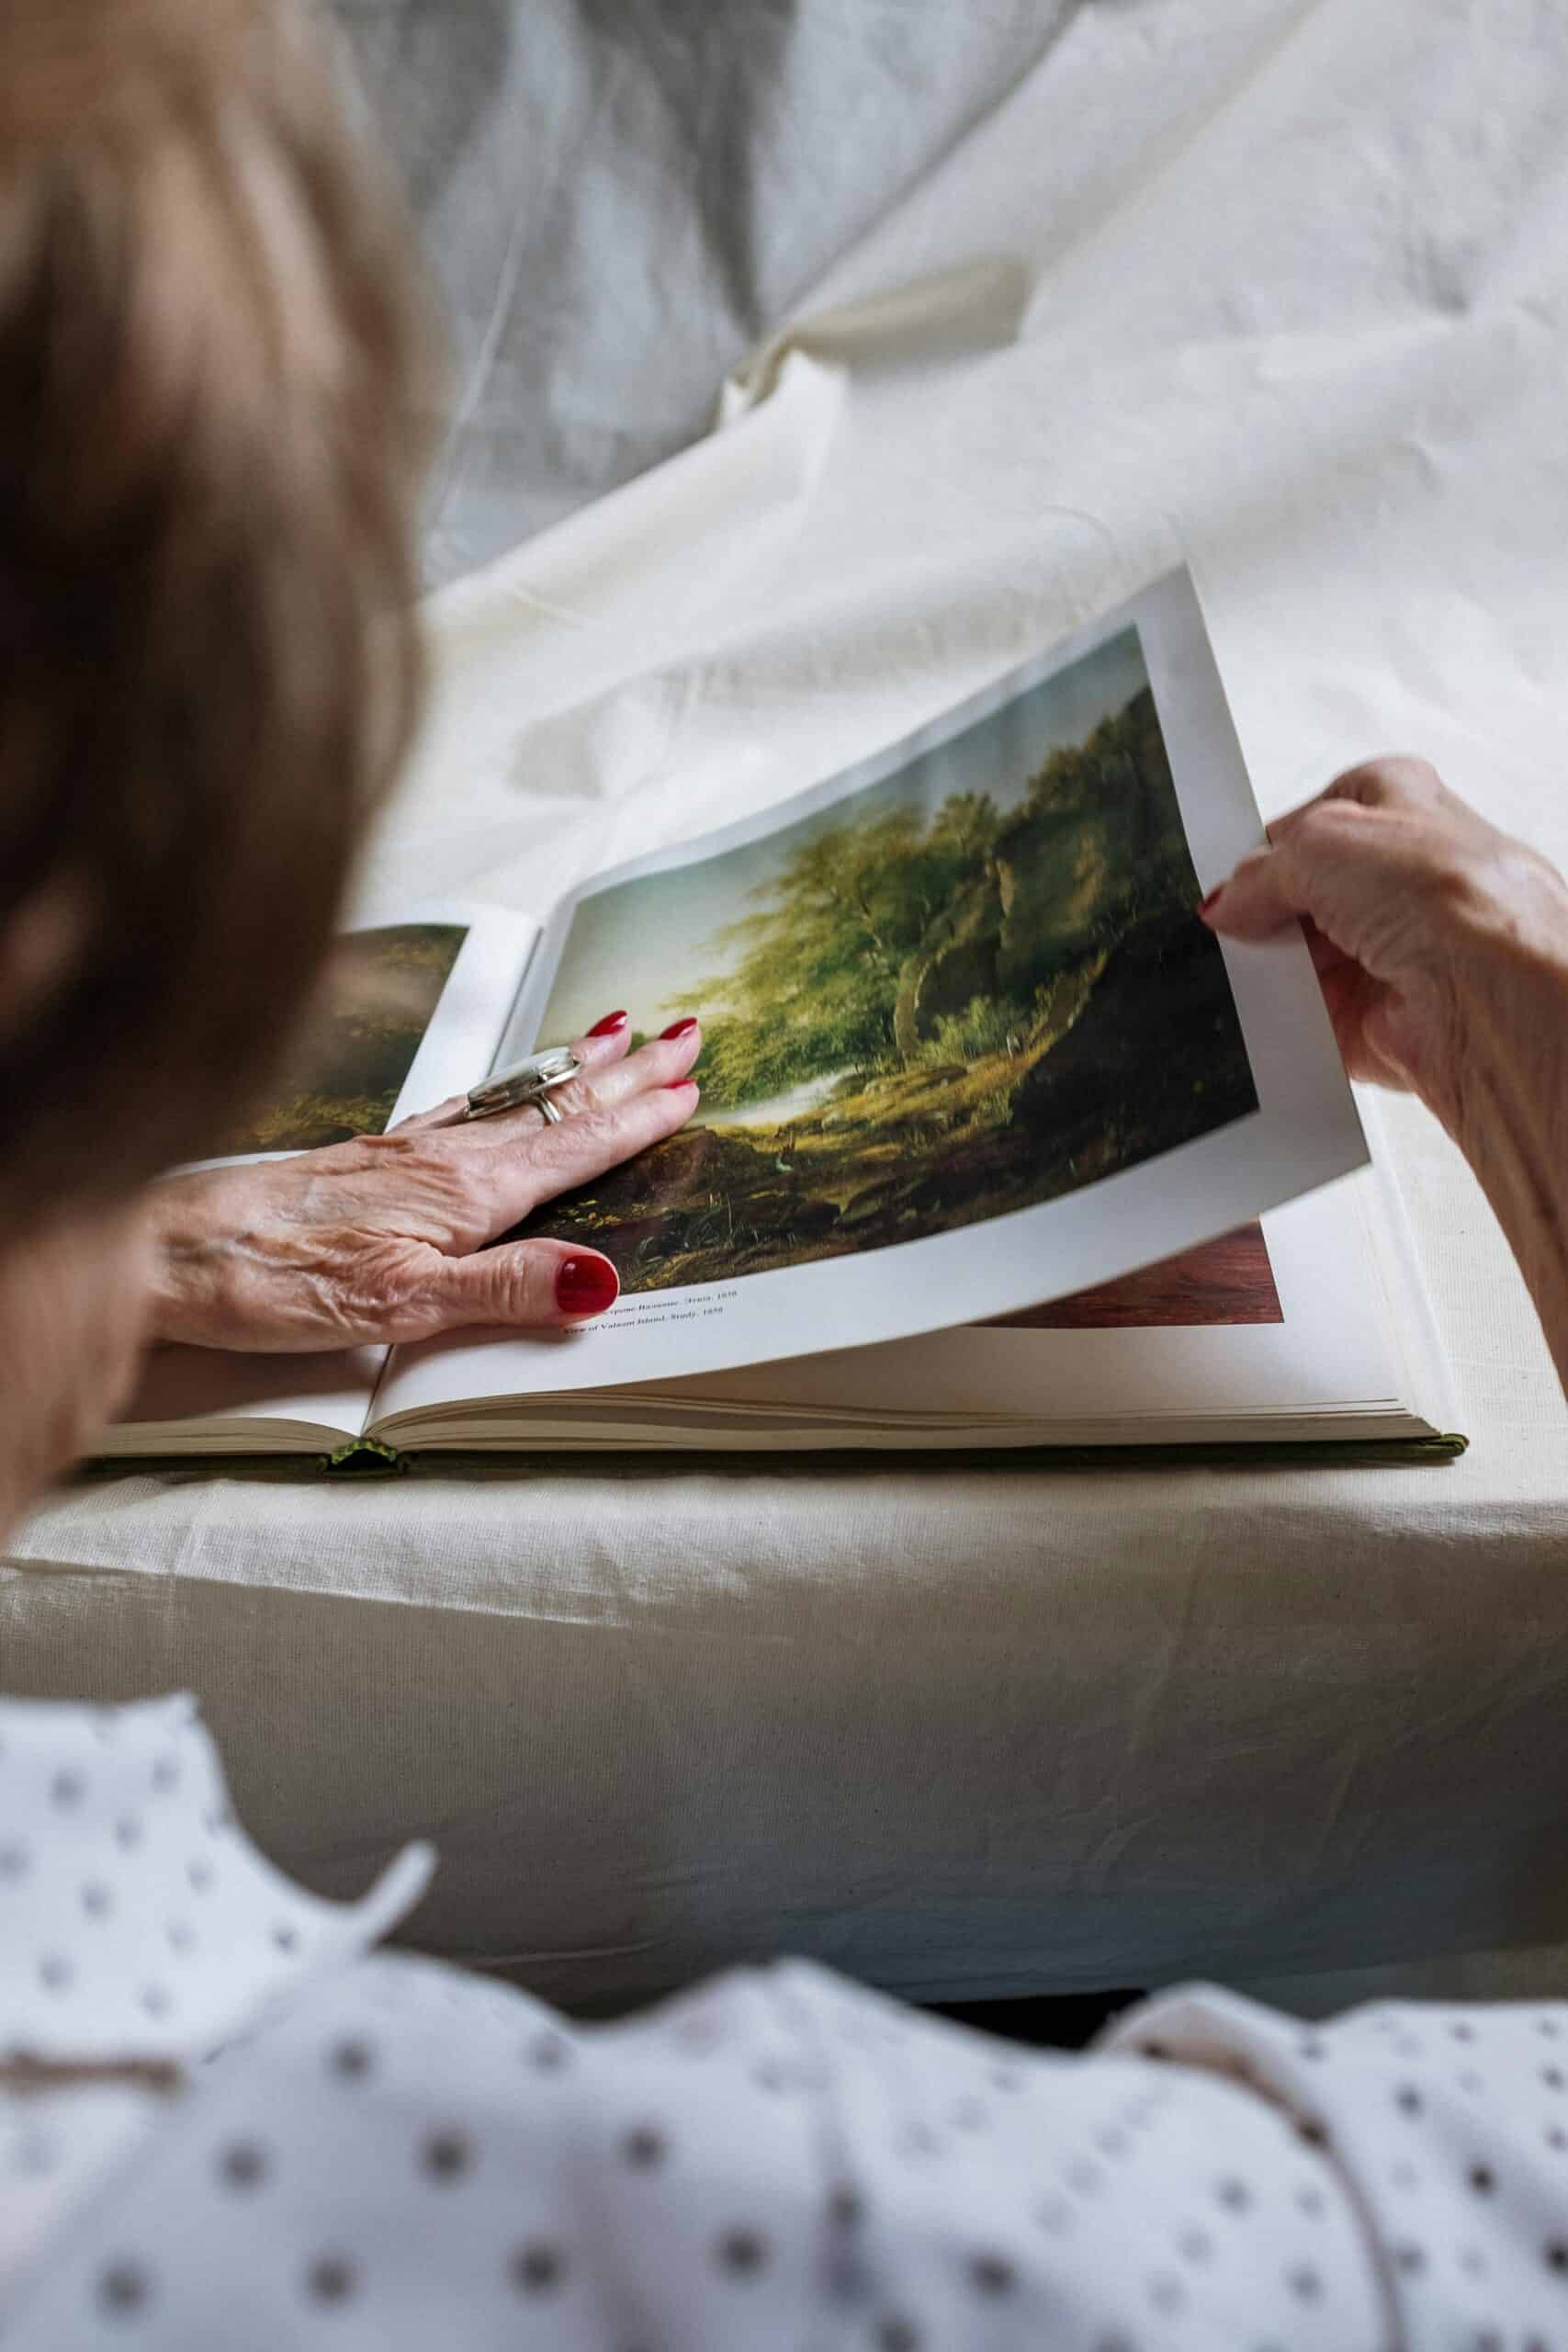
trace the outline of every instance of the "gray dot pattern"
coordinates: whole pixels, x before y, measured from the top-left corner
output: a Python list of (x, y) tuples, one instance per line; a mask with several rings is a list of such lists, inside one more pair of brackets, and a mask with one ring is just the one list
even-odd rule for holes
[(105, 1713), (0, 1711), (0, 2008), (14, 2047), (181, 2054), (177, 2093), (126, 2085), (0, 2104), (0, 2339), (8, 2352), (139, 2345), (165, 2352), (320, 2344), (401, 2352), (436, 2341), (566, 2352), (728, 2352), (733, 2346), (878, 2352), (1451, 2352), (1454, 2346), (1568, 2346), (1568, 2133), (1560, 2018), (1539, 2011), (1368, 2011), (1314, 2029), (1211, 1991), (1167, 1996), (1082, 2059), (1013, 2050), (798, 1963), (736, 1973), (630, 2021), (574, 2028), (521, 1993), (413, 1958), (354, 1956), (366, 1919), (292, 1894), (245, 1846), (200, 1727), (166, 1708)]
[[(1397, 2344), (1423, 2352), (1468, 2352), (1492, 2343), (1516, 2352), (1568, 2352), (1568, 2132), (1554, 2120), (1562, 2094), (1554, 2047), (1568, 2034), (1568, 2011), (1524, 2003), (1464, 2008), (1386, 2002), (1351, 2012), (1303, 2037), (1292, 2022), (1241, 1997), (1207, 1990), (1166, 1997), (1133, 2031), (1153, 2030), (1169, 2061), (1233, 2069), (1239, 2056), (1253, 2085), (1298, 2123), (1310, 2125), (1328, 2178), (1349, 2186), (1371, 2223)], [(1301, 2309), (1314, 2308), (1332, 2283), (1332, 2267), (1315, 2246), (1288, 2266), (1286, 2289)], [(1239, 2174), (1215, 2183), (1221, 2210), (1244, 2211), (1265, 2192)], [(1296, 2192), (1296, 2211), (1312, 2220), (1325, 2215), (1332, 2191), (1323, 2177)], [(1279, 2329), (1281, 2348), (1296, 2339)]]
[[(1382, 2352), (1373, 2275), (1330, 2164), (1307, 2153), (1271, 2107), (1178, 2063), (1155, 2090), (1142, 2061), (1019, 2054), (999, 2095), (996, 2044), (797, 1965), (737, 1974), (626, 2025), (571, 2029), (525, 1998), (419, 1960), (382, 1957), (318, 1977), (256, 2033), (215, 2058), (189, 2095), (151, 2120), (136, 2161), (80, 2243), (56, 2250), (46, 2299), (6, 2350), (139, 2342), (167, 2348), (324, 2341), (401, 2352), (459, 2331), (465, 2346), (528, 2345), (585, 2352), (829, 2344), (926, 2351), (1041, 2346), (1169, 2352), (1224, 2340), (1237, 2315), (1280, 2352)], [(1222, 2174), (1193, 2159), (1223, 2141), (1230, 2162)], [(783, 2099), (758, 2073), (784, 2071), (799, 2086)], [(917, 2124), (931, 2146), (910, 2154)]]

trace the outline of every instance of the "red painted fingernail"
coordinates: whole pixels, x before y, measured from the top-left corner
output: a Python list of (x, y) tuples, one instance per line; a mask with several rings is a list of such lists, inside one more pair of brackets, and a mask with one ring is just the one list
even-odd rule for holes
[(698, 1027), (698, 1021), (694, 1017), (685, 1017), (671, 1024), (660, 1034), (663, 1041), (673, 1041), (686, 1036)]
[(615, 1303), (619, 1292), (618, 1277), (612, 1264), (603, 1257), (581, 1258), (570, 1257), (560, 1262), (556, 1275), (555, 1291), (558, 1308), (568, 1317), (580, 1317), (600, 1314)]
[(626, 1025), (628, 1015), (626, 1010), (618, 1010), (604, 1016), (585, 1033), (588, 1036), (596, 1037), (613, 1035)]
[(1222, 895), (1225, 886), (1222, 884), (1211, 890), (1199, 903), (1197, 910), (1200, 917), (1206, 917), (1214, 907)]
[(697, 1091), (696, 1080), (690, 1079), (681, 1079), (676, 1080), (665, 1082), (661, 1091), (679, 1091), (689, 1088), (694, 1092)]

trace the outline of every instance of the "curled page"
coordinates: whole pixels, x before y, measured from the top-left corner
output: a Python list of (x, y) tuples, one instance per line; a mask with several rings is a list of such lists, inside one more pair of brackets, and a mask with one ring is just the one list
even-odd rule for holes
[(572, 1036), (607, 1003), (626, 1004), (643, 1034), (688, 1011), (703, 1015), (702, 1104), (690, 1127), (644, 1157), (542, 1210), (530, 1228), (605, 1250), (621, 1272), (623, 1298), (592, 1325), (570, 1334), (469, 1336), (399, 1351), (377, 1401), (379, 1419), (472, 1400), (668, 1378), (946, 1329), (1079, 1291), (1213, 1238), (1365, 1162), (1366, 1145), (1309, 958), (1298, 934), (1254, 948), (1221, 944), (1196, 917), (1198, 899), (1264, 836), (1191, 581), (1180, 571), (879, 755), (762, 817), (603, 876), (563, 899), (547, 924), (502, 1052)]

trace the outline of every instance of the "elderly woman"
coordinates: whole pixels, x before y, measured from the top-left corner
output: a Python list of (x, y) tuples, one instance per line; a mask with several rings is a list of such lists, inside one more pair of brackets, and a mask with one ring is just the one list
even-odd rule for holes
[[(347, 1911), (295, 1893), (244, 1842), (189, 1705), (113, 1710), (0, 1705), (0, 2331), (9, 2350), (276, 2346), (840, 2346), (912, 2352), (959, 2345), (1349, 2352), (1568, 2345), (1568, 2009), (1371, 2009), (1315, 2031), (1211, 1990), (1165, 1997), (1083, 2061), (1006, 2050), (801, 1966), (735, 1975), (630, 2025), (574, 2031), (521, 1994), (367, 1948), (418, 1893), (417, 1855)], [(416, 354), (395, 218), (355, 164), (307, 51), (258, 0), (10, 0), (0, 18), (0, 1523), (73, 1457), (159, 1337), (296, 1350), (478, 1321), (558, 1322), (614, 1295), (600, 1261), (547, 1243), (482, 1248), (538, 1202), (678, 1128), (694, 1103), (694, 1024), (627, 1055), (624, 1018), (583, 1039), (579, 1116), (552, 1128), (525, 1110), (469, 1129), (428, 1123), (288, 1163), (147, 1187), (159, 1168), (199, 1155), (262, 1081), (321, 961), (354, 848), (406, 735), (418, 685), (409, 560)], [(1204, 907), (1217, 930), (1254, 939), (1304, 919), (1351, 1069), (1423, 1096), (1470, 1156), (1529, 1281), (1561, 1371), (1568, 1366), (1568, 895), (1555, 873), (1466, 809), (1421, 763), (1382, 760), (1339, 778)]]

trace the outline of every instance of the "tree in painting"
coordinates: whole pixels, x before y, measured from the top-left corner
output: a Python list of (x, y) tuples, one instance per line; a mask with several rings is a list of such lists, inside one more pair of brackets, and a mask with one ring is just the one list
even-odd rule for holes
[(1145, 690), (1082, 745), (1055, 753), (1031, 780), (1022, 806), (1003, 819), (987, 794), (953, 795), (928, 823), (917, 810), (897, 809), (865, 823), (851, 820), (802, 844), (760, 894), (766, 903), (716, 937), (732, 960), (682, 992), (681, 1008), (705, 1011), (704, 1096), (715, 1107), (736, 1108), (825, 1072), (888, 1070), (970, 1055), (1040, 1026), (1042, 992), (1160, 910), (1188, 914), (1197, 893), (1150, 696)]
[(1220, 948), (1194, 913), (1198, 892), (1153, 696), (1145, 685), (1007, 792), (971, 788), (887, 806), (887, 787), (784, 842), (744, 912), (708, 935), (694, 980), (669, 1001), (704, 1016), (703, 1102), (694, 1128), (543, 1216), (539, 1229), (592, 1240), (615, 1257), (627, 1289), (707, 1281), (919, 1238), (1051, 1199), (1246, 1114), (1257, 1100)]

